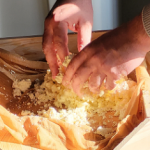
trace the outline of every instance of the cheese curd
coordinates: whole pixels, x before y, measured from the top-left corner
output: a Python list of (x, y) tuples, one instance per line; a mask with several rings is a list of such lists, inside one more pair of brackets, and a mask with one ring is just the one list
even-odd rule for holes
[[(131, 80), (125, 78), (121, 78), (117, 83), (114, 89), (110, 91), (105, 88), (104, 83), (100, 89), (100, 93), (98, 94), (91, 93), (88, 87), (88, 80), (85, 84), (81, 90), (84, 92), (84, 96), (85, 97), (81, 98), (76, 95), (72, 89), (65, 87), (61, 84), (65, 69), (74, 55), (70, 55), (66, 57), (66, 58), (63, 64), (59, 69), (59, 73), (55, 79), (55, 82), (52, 78), (52, 74), (48, 69), (43, 83), (41, 85), (37, 83), (34, 86), (35, 90), (28, 93), (28, 95), (32, 102), (36, 102), (35, 106), (44, 103), (43, 109), (43, 110), (36, 111), (38, 115), (48, 118), (58, 119), (66, 122), (72, 124), (79, 126), (84, 125), (90, 125), (91, 122), (96, 122), (96, 120), (90, 120), (95, 114), (104, 118), (103, 125), (108, 125), (106, 124), (111, 121), (109, 119), (106, 123), (106, 118), (105, 113), (112, 111), (114, 112), (114, 116), (118, 116), (121, 121), (124, 117), (124, 113), (128, 105), (128, 103), (136, 86), (137, 86), (135, 82)], [(14, 91), (18, 90), (18, 85), (25, 86), (19, 89), (23, 92), (25, 92), (24, 88), (28, 87), (29, 88), (31, 84), (27, 79), (26, 84), (28, 85), (22, 84), (26, 81), (15, 81), (13, 85)], [(21, 115), (30, 115), (29, 111), (23, 110)], [(111, 126), (116, 126), (117, 122), (113, 121)], [(104, 131), (99, 129), (97, 133), (104, 132)], [(46, 111), (44, 108), (48, 107), (50, 108)], [(107, 135), (111, 130), (107, 130)], [(108, 118), (112, 120), (111, 116)], [(15, 97), (18, 94), (14, 94)], [(33, 115), (33, 113), (30, 114)]]

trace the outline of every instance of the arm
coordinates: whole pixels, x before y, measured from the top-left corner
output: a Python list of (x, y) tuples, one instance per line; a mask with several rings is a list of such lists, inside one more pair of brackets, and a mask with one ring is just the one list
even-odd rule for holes
[(68, 28), (73, 31), (78, 33), (78, 49), (80, 52), (83, 48), (85, 46), (90, 42), (91, 38), (92, 27), (93, 21), (93, 15), (92, 4), (91, 0), (57, 0), (54, 6), (50, 12), (49, 13), (45, 20), (45, 25), (43, 39), (43, 50), (46, 56), (47, 61), (52, 72), (53, 77), (57, 76), (58, 70), (58, 65), (56, 53), (60, 58), (61, 62), (63, 62), (65, 57), (69, 54), (68, 45), (68, 39), (67, 35), (68, 31)]
[(99, 93), (99, 89), (105, 78), (106, 78), (106, 87), (111, 90), (115, 87), (115, 81), (121, 77), (119, 76), (126, 76), (138, 66), (142, 63), (146, 54), (150, 49), (150, 38), (146, 32), (143, 25), (142, 18), (142, 14), (136, 17), (131, 21), (103, 35), (89, 44), (75, 57), (72, 60), (67, 68), (65, 75), (63, 79), (63, 84), (66, 85), (71, 82), (74, 91), (80, 96), (82, 96), (82, 93), (80, 93), (80, 87), (89, 79), (89, 87), (92, 92)]

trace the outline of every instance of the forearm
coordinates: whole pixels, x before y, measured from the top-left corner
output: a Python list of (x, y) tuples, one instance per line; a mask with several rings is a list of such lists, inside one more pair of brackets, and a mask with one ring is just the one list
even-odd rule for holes
[[(139, 45), (139, 49), (140, 47), (142, 51), (146, 51), (147, 52), (149, 51), (148, 47), (150, 47), (150, 37), (148, 35), (147, 31), (145, 30), (145, 26), (143, 20), (143, 11), (141, 14), (137, 16), (128, 24), (129, 26), (129, 34), (130, 32), (132, 37), (133, 35), (133, 42), (137, 43)], [(150, 22), (150, 17), (149, 20)]]

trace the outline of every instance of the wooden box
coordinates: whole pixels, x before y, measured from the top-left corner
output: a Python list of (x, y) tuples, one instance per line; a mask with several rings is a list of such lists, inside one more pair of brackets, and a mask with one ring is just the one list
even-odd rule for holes
[[(149, 150), (150, 148), (150, 144), (149, 140), (150, 136), (150, 118), (149, 120), (150, 114), (150, 95), (145, 92), (145, 94), (143, 91), (143, 100), (144, 108), (146, 116), (146, 119), (127, 136), (115, 149), (116, 150), (134, 150), (132, 149), (139, 150)], [(42, 37), (40, 36), (38, 37), (28, 37), (14, 38), (10, 38), (0, 39), (0, 48), (2, 48), (6, 50), (14, 52), (20, 55), (25, 57), (30, 60), (41, 60), (45, 58), (43, 53), (42, 50)], [(77, 53), (77, 35), (75, 34), (70, 34), (69, 37), (69, 50), (74, 53)], [(96, 39), (96, 38), (105, 33), (105, 31), (103, 32), (94, 32), (92, 36), (92, 40)], [(7, 102), (1, 101), (0, 104), (4, 106), (5, 107), (7, 107)], [(2, 86), (6, 83), (1, 82), (0, 85), (1, 86)], [(10, 90), (9, 88), (10, 92), (12, 92), (11, 88)], [(3, 96), (0, 98), (4, 98)]]

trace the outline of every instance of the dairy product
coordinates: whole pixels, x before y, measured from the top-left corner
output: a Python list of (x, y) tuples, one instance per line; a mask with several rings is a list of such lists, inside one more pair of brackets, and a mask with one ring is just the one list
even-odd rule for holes
[[(82, 98), (78, 97), (73, 91), (72, 89), (65, 87), (61, 84), (65, 69), (70, 61), (74, 55), (69, 55), (65, 60), (63, 64), (59, 69), (59, 73), (54, 81), (53, 79), (50, 70), (48, 70), (43, 83), (41, 84), (38, 83), (34, 84), (34, 91), (27, 92), (27, 95), (31, 98), (31, 103), (26, 104), (29, 105), (34, 102), (34, 105), (38, 105), (45, 104), (42, 106), (42, 110), (37, 111), (37, 114), (47, 118), (58, 119), (66, 122), (72, 124), (79, 126), (86, 125), (90, 126), (99, 121), (92, 118), (96, 115), (102, 117), (103, 121), (102, 122), (103, 126), (107, 126), (108, 123), (111, 122), (112, 128), (117, 126), (117, 122), (112, 119), (114, 116), (118, 116), (120, 120), (122, 120), (129, 101), (136, 86), (135, 82), (126, 78), (121, 78), (117, 83), (116, 88), (110, 91), (105, 88), (105, 84), (104, 83), (100, 89), (100, 94), (91, 93), (88, 87), (88, 80), (85, 84), (82, 89), (81, 89), (85, 96)], [(21, 81), (15, 81), (13, 85), (14, 91), (14, 96), (21, 96), (21, 93), (25, 92), (31, 86), (31, 82), (28, 80), (23, 80)], [(107, 130), (107, 127), (106, 130), (97, 130), (97, 134), (105, 134), (109, 135), (112, 130)], [(27, 110), (23, 110), (21, 115), (37, 115), (32, 113)], [(110, 111), (115, 112), (112, 117), (110, 114), (108, 120), (105, 115), (105, 114)], [(16, 94), (19, 88), (21, 92), (18, 94)], [(49, 108), (47, 111), (44, 109), (48, 107)]]

